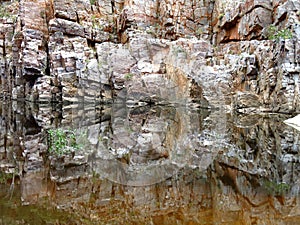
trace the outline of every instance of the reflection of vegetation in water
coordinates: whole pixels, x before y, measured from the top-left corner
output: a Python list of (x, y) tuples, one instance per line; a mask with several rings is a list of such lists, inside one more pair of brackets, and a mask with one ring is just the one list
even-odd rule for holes
[(71, 214), (65, 211), (56, 209), (56, 208), (46, 205), (50, 205), (46, 201), (41, 204), (27, 205), (22, 205), (20, 201), (20, 195), (18, 192), (9, 202), (0, 190), (0, 223), (1, 224), (8, 224), (12, 225), (23, 224), (47, 224), (52, 225), (59, 224), (63, 225), (70, 224), (94, 224), (82, 217), (79, 217), (75, 214)]
[(92, 171), (92, 179), (91, 177), (92, 183), (96, 183), (99, 179), (100, 177), (100, 173), (99, 175), (96, 171)]
[(48, 135), (48, 149), (50, 153), (56, 154), (58, 155), (67, 154), (79, 149), (80, 145), (76, 142), (76, 130), (64, 130), (60, 128), (56, 129), (50, 129), (47, 131)]
[(264, 186), (269, 194), (276, 195), (282, 195), (286, 193), (290, 190), (290, 186), (288, 184), (284, 183), (279, 183), (271, 181), (265, 181), (264, 184)]
[(13, 179), (14, 174), (12, 173), (7, 173), (0, 171), (0, 184), (6, 184), (8, 181), (9, 180)]

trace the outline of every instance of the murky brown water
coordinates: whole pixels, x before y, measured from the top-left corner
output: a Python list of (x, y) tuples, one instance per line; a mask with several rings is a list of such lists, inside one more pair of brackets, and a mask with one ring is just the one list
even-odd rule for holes
[(21, 102), (2, 103), (0, 110), (1, 119), (0, 124), (0, 224), (237, 224), (300, 224), (300, 193), (299, 132), (281, 122), (290, 115), (265, 115), (231, 116), (219, 112), (171, 106), (148, 106), (129, 108), (122, 104), (97, 106), (89, 105), (38, 105)]

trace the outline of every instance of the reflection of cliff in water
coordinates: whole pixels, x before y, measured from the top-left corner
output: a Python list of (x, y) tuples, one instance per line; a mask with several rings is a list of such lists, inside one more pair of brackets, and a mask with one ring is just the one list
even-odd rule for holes
[[(47, 105), (30, 105), (24, 102), (15, 102), (1, 105), (1, 146), (0, 150), (1, 190), (0, 210), (7, 216), (0, 218), (1, 222), (13, 224), (13, 213), (19, 214), (15, 220), (28, 222), (33, 219), (39, 223), (51, 220), (43, 215), (45, 211), (66, 224), (70, 221), (75, 224), (90, 221), (108, 223), (121, 223), (126, 221), (130, 224), (134, 223), (173, 224), (178, 223), (205, 224), (239, 224), (249, 222), (259, 224), (294, 224), (300, 221), (299, 200), (299, 132), (282, 123), (286, 116), (228, 116), (225, 140), (220, 148), (212, 148), (210, 136), (213, 112), (181, 109), (170, 107), (143, 107), (136, 109), (113, 106), (70, 105), (62, 107)], [(47, 130), (57, 128), (76, 131), (77, 137), (86, 141), (77, 152), (56, 157), (47, 152)], [(134, 182), (144, 182), (145, 186), (140, 185), (130, 186), (112, 182), (119, 177), (127, 182), (134, 180), (129, 172), (133, 165), (148, 168), (154, 165), (165, 165), (175, 165), (175, 167), (165, 167), (168, 175), (158, 183), (149, 181), (150, 177), (143, 176)], [(60, 211), (50, 210), (54, 206), (73, 214), (60, 215)], [(120, 174), (114, 174), (116, 162)], [(33, 216), (28, 208), (39, 212)], [(146, 174), (152, 174), (149, 169)]]

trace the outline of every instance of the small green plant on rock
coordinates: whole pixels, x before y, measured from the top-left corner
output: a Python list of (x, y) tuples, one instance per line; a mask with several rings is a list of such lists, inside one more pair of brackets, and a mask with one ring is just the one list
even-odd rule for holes
[(290, 190), (290, 186), (288, 184), (284, 183), (278, 183), (270, 181), (266, 181), (265, 180), (264, 185), (269, 194), (276, 195), (282, 195), (286, 193)]
[(93, 5), (95, 5), (96, 1), (97, 0), (90, 0), (90, 4)]
[(267, 37), (270, 41), (271, 40), (275, 39), (275, 35), (277, 31), (277, 29), (274, 25), (270, 25), (267, 30)]
[(218, 19), (221, 20), (224, 16), (225, 14), (224, 13), (220, 13), (218, 16)]
[(4, 6), (0, 5), (0, 18), (9, 18), (12, 16), (10, 14)]
[(286, 28), (282, 29), (283, 30), (278, 30), (278, 28), (276, 26), (272, 25), (271, 24), (268, 28), (267, 32), (267, 36), (269, 40), (274, 40), (279, 41), (281, 39), (288, 39), (292, 38), (293, 35), (291, 30)]
[(292, 32), (288, 29), (284, 29), (279, 31), (278, 31), (276, 35), (276, 39), (291, 39), (293, 35), (292, 36)]
[(133, 76), (133, 74), (131, 73), (127, 73), (125, 76), (126, 81), (127, 80), (131, 80)]

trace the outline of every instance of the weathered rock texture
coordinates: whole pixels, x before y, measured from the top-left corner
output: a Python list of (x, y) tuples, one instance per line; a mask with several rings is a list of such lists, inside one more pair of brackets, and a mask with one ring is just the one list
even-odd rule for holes
[[(297, 224), (300, 218), (299, 205), (300, 168), (299, 159), (299, 132), (281, 122), (287, 115), (260, 116), (256, 115), (242, 115), (228, 118), (227, 129), (228, 139), (220, 152), (204, 146), (202, 141), (210, 142), (202, 136), (211, 122), (209, 113), (193, 111), (183, 111), (170, 107), (153, 107), (149, 110), (126, 108), (121, 104), (116, 108), (109, 105), (100, 109), (81, 107), (73, 109), (67, 107), (63, 110), (46, 105), (35, 108), (36, 104), (25, 102), (16, 102), (12, 106), (8, 104), (0, 105), (1, 119), (0, 147), (1, 203), (4, 223), (11, 223), (7, 220), (29, 222), (33, 220), (32, 215), (28, 219), (21, 205), (36, 205), (41, 211), (51, 215), (52, 211), (43, 209), (47, 204), (43, 199), (50, 199), (52, 204), (66, 214), (70, 213), (72, 218), (66, 222), (105, 224), (127, 222), (131, 224), (137, 223), (148, 224), (200, 223), (205, 220), (211, 223), (230, 224), (235, 223), (246, 224), (250, 221), (262, 224)], [(81, 138), (89, 142), (88, 148), (84, 147), (73, 154), (67, 154), (60, 157), (55, 157), (47, 151), (46, 128), (56, 129), (56, 126), (68, 130), (77, 130), (77, 141)], [(139, 165), (148, 172), (141, 177), (131, 177), (136, 169), (128, 173), (128, 165)], [(169, 160), (185, 167), (179, 169), (173, 166), (171, 171), (163, 170), (163, 162)], [(4, 191), (11, 190), (12, 177), (3, 180), (3, 173), (15, 175), (13, 196)], [(42, 223), (57, 224), (52, 218), (42, 217)], [(3, 205), (3, 199), (11, 202), (10, 195), (14, 197), (12, 210), (7, 203)], [(149, 169), (148, 164), (157, 163), (157, 171)], [(156, 183), (151, 183), (151, 172), (155, 172)], [(83, 145), (87, 142), (81, 141)]]
[[(11, 174), (20, 180), (21, 195), (24, 203), (33, 203), (44, 197), (53, 197), (56, 206), (74, 211), (81, 217), (99, 223), (129, 221), (127, 215), (138, 212), (135, 222), (154, 224), (196, 223), (206, 219), (212, 224), (218, 219), (227, 224), (237, 221), (241, 223), (275, 224), (299, 221), (299, 133), (282, 123), (286, 116), (258, 116), (251, 112), (277, 112), (292, 113), (300, 111), (299, 87), (300, 59), (300, 4), (298, 0), (199, 0), (97, 0), (22, 0), (18, 1), (0, 1), (0, 96), (6, 104), (1, 105), (0, 142), (1, 172)], [(83, 134), (89, 146), (64, 157), (53, 157), (48, 155), (47, 129), (76, 129), (79, 140)], [(147, 186), (153, 183), (149, 177), (134, 180), (125, 172), (132, 170), (124, 165), (141, 165), (142, 169), (152, 163), (164, 163), (168, 159), (176, 168), (177, 176), (159, 185)], [(222, 106), (239, 116), (230, 117), (226, 123), (226, 114), (214, 109), (204, 120), (199, 112), (185, 111), (174, 106), (186, 104), (207, 107)], [(211, 148), (216, 143), (206, 138), (218, 129), (217, 124), (224, 135), (220, 153)], [(136, 187), (124, 186), (98, 179), (100, 175), (108, 177), (115, 182), (148, 187)], [(113, 218), (106, 214), (112, 207), (119, 214)], [(115, 161), (123, 162), (119, 170), (112, 170)], [(179, 175), (183, 165), (191, 174)], [(262, 196), (257, 194), (257, 187), (264, 189)], [(121, 104), (101, 104), (113, 101)], [(24, 101), (7, 102), (11, 99)], [(171, 176), (166, 168), (166, 177)], [(106, 163), (117, 158), (114, 162)]]
[[(18, 2), (1, 2), (1, 21), (0, 25), (1, 37), (1, 85), (0, 92), (2, 97), (42, 102), (80, 101), (99, 102), (111, 101), (122, 90), (126, 89), (132, 80), (143, 79), (151, 80), (160, 77), (171, 81), (185, 91), (184, 97), (190, 102), (199, 102), (199, 99), (207, 100), (210, 105), (222, 104), (218, 101), (220, 93), (224, 96), (222, 100), (232, 111), (245, 112), (256, 111), (299, 112), (299, 61), (300, 49), (299, 0), (266, 0), (228, 1), (224, 0), (210, 1), (135, 1), (131, 0), (109, 1), (95, 1), (81, 0), (77, 1), (49, 0), (29, 1), (22, 0)], [(217, 96), (213, 96), (217, 89), (220, 92)]]

